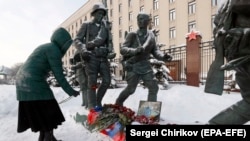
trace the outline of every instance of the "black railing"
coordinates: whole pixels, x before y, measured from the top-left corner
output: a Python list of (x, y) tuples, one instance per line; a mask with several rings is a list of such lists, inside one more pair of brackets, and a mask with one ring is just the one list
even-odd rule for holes
[[(167, 62), (166, 65), (170, 70), (170, 73), (173, 79), (174, 80), (169, 83), (186, 83), (186, 45), (182, 45), (180, 46), (172, 47), (168, 49), (165, 49), (161, 50), (165, 53), (168, 53), (172, 55), (173, 58), (171, 62)], [(213, 61), (215, 57), (215, 50), (213, 45), (213, 41), (206, 41), (208, 42), (204, 42), (200, 43), (200, 56), (201, 60), (200, 69), (200, 82), (203, 83), (206, 81), (207, 75), (209, 68)], [(123, 74), (123, 69), (121, 63), (121, 58), (117, 58), (119, 59), (114, 59), (114, 63), (115, 61), (118, 65), (115, 69), (115, 74), (118, 80), (123, 80), (122, 76)], [(231, 77), (232, 71), (225, 71), (225, 80), (230, 79), (231, 79)]]
[(203, 82), (206, 80), (208, 71), (210, 66), (212, 63), (215, 57), (215, 50), (213, 45), (213, 41), (209, 41), (205, 42), (202, 42), (200, 45), (200, 55), (201, 61), (200, 61), (201, 63), (200, 68), (201, 66), (200, 71), (200, 81)]
[(165, 53), (171, 54), (173, 58), (171, 62), (167, 62), (166, 65), (169, 68), (171, 76), (172, 76), (173, 80), (173, 82), (178, 83), (185, 83), (186, 81), (186, 45), (182, 45), (184, 46), (173, 47), (169, 49), (161, 50)]

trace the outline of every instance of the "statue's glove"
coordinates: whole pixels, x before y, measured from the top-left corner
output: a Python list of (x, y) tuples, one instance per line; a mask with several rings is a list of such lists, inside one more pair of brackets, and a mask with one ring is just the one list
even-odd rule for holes
[(144, 52), (144, 48), (140, 46), (141, 47), (137, 47), (135, 50), (135, 55), (138, 54), (143, 53)]
[(90, 50), (94, 50), (96, 45), (95, 46), (94, 42), (91, 42), (91, 41), (87, 43), (87, 49)]
[(76, 65), (72, 65), (71, 68), (73, 70), (80, 69), (78, 68), (83, 68), (84, 66), (85, 65), (81, 62), (82, 63), (77, 63)]
[(77, 68), (76, 65), (72, 65), (70, 69), (73, 70), (75, 70)]
[(82, 59), (87, 62), (91, 59), (90, 58), (91, 53), (88, 51), (84, 51), (86, 52), (82, 52)]
[(75, 97), (76, 97), (81, 93), (78, 91), (73, 91), (75, 92), (71, 95)]
[(83, 60), (85, 61), (89, 61), (90, 59), (90, 52), (86, 49), (86, 45), (84, 44), (82, 44), (81, 47), (81, 55)]
[(116, 57), (116, 53), (112, 52), (110, 52), (107, 57), (107, 59), (114, 59)]
[(85, 44), (81, 44), (81, 53), (86, 52), (87, 51), (86, 46)]
[(172, 57), (173, 58), (171, 54), (170, 56), (167, 52), (166, 55), (165, 53), (163, 59), (164, 57), (164, 61), (172, 61)]

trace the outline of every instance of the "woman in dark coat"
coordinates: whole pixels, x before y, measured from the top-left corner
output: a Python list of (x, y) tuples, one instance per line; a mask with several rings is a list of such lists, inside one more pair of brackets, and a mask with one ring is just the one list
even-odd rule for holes
[(57, 141), (53, 134), (53, 129), (56, 129), (58, 125), (61, 125), (65, 120), (58, 103), (55, 98), (52, 90), (46, 79), (51, 70), (59, 84), (66, 93), (70, 96), (75, 96), (79, 95), (79, 92), (74, 90), (67, 81), (63, 72), (62, 62), (62, 58), (72, 43), (71, 35), (63, 28), (58, 28), (52, 35), (50, 43), (43, 44), (37, 47), (33, 52), (28, 58), (24, 64), (19, 70), (17, 74), (16, 87), (17, 100), (19, 101), (18, 118), (18, 124), (17, 131), (18, 133), (23, 132), (30, 128), (32, 132), (40, 131), (39, 141)]

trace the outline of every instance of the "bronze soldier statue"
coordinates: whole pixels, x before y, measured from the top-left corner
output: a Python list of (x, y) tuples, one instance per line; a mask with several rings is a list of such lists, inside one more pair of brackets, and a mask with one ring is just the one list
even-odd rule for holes
[[(214, 30), (214, 44), (216, 52), (216, 57), (209, 70), (208, 76), (205, 87), (205, 92), (210, 93), (217, 94), (221, 95), (223, 91), (224, 79), (224, 70), (236, 70), (236, 83), (239, 85), (242, 97), (242, 100), (241, 100), (224, 110), (219, 113), (209, 120), (209, 124), (244, 124), (250, 120), (250, 88), (248, 83), (250, 82), (250, 50), (249, 46), (250, 32), (250, 0), (226, 0), (220, 8), (215, 18), (214, 22), (216, 26)], [(224, 64), (224, 58), (226, 58), (226, 64)]]
[(86, 110), (88, 108), (87, 93), (87, 76), (85, 71), (85, 67), (84, 60), (79, 60), (76, 62), (75, 62), (76, 60), (72, 59), (72, 65), (71, 69), (75, 71), (76, 79), (78, 81), (80, 88), (80, 90), (82, 94), (82, 102), (81, 106), (85, 106)]
[[(111, 38), (109, 22), (103, 19), (106, 14), (107, 14), (107, 10), (105, 6), (101, 3), (94, 4), (91, 12), (92, 20), (88, 22), (84, 22), (78, 32), (74, 41), (75, 46), (80, 57), (75, 58), (81, 58), (77, 60), (84, 61), (85, 68), (84, 66), (87, 78), (87, 95), (88, 103), (87, 105), (89, 109), (95, 108), (97, 106), (102, 107), (102, 100), (111, 82), (110, 69), (110, 64), (108, 59), (113, 59), (117, 55), (113, 52), (113, 48), (111, 47), (110, 38)], [(97, 85), (97, 79), (99, 74), (100, 74), (102, 81), (99, 87)]]
[(141, 79), (149, 91), (147, 101), (157, 101), (157, 94), (159, 88), (157, 82), (154, 78), (153, 71), (149, 59), (151, 54), (157, 59), (165, 61), (171, 61), (172, 56), (165, 54), (161, 52), (156, 44), (154, 33), (148, 29), (148, 27), (150, 20), (150, 15), (145, 13), (139, 13), (137, 17), (137, 22), (139, 29), (135, 32), (129, 32), (126, 37), (124, 42), (120, 49), (120, 53), (123, 55), (123, 59), (124, 68), (126, 72), (126, 80), (128, 85), (126, 87), (120, 94), (116, 100), (115, 104), (119, 105), (123, 105), (124, 101), (132, 94), (134, 93), (138, 84)]

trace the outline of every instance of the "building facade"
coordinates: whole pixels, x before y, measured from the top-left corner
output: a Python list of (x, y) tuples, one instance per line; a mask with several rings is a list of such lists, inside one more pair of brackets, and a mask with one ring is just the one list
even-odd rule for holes
[[(137, 22), (136, 18), (137, 14), (141, 11), (151, 14), (152, 19), (152, 23), (150, 28), (155, 29), (159, 31), (157, 35), (157, 42), (166, 45), (160, 49), (172, 48), (184, 45), (186, 44), (186, 35), (192, 31), (192, 30), (200, 32), (202, 36), (202, 41), (209, 41), (213, 40), (213, 23), (214, 17), (221, 2), (221, 0), (88, 0), (85, 4), (74, 13), (60, 25), (68, 30), (73, 38), (74, 38), (82, 23), (91, 19), (90, 13), (93, 5), (96, 2), (106, 2), (108, 10), (109, 20), (112, 24), (112, 30), (114, 49), (117, 54), (117, 58), (121, 57), (120, 54), (120, 47), (123, 42), (125, 37), (125, 33), (128, 32), (137, 30)], [(71, 47), (63, 59), (64, 64), (65, 68), (70, 66), (69, 60), (73, 55), (75, 51), (74, 47)]]

